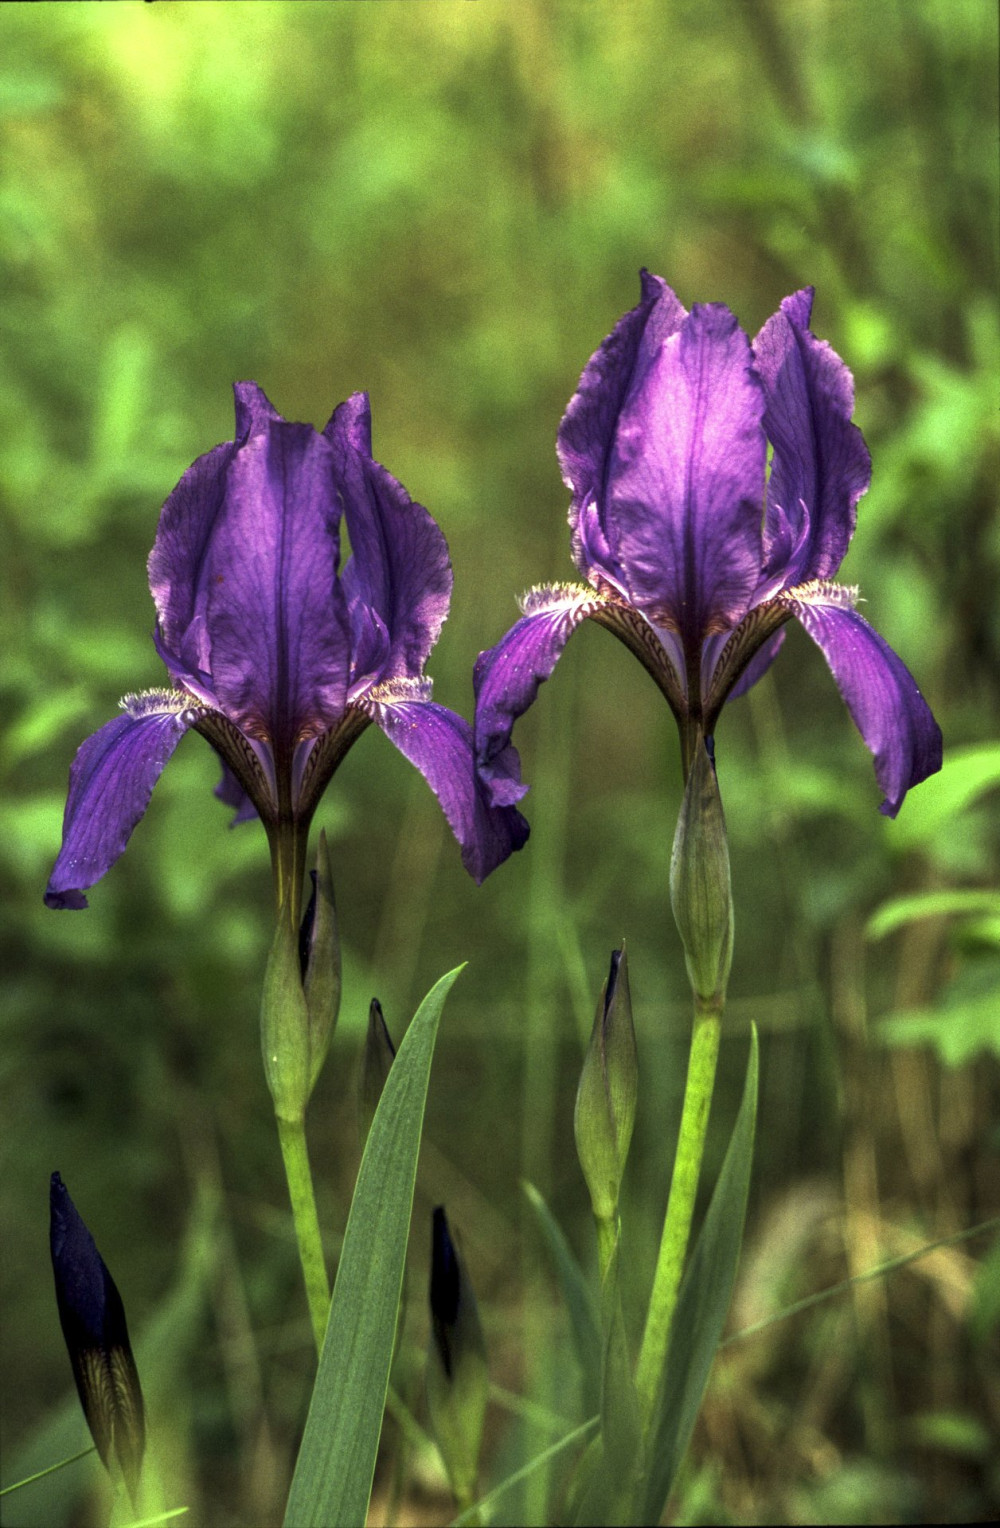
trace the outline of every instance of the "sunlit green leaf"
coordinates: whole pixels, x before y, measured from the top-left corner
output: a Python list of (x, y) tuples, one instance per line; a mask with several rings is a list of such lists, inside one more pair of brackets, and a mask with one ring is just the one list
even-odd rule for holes
[(878, 940), (911, 922), (922, 918), (968, 914), (1000, 914), (1000, 892), (974, 889), (942, 889), (893, 898), (877, 909), (868, 922), (866, 932), (868, 939)]
[(874, 1035), (888, 1046), (897, 1048), (929, 1045), (936, 1051), (946, 1066), (953, 1067), (961, 1066), (983, 1050), (1000, 1056), (1000, 998), (994, 990), (938, 1010), (924, 1009), (900, 1012), (883, 1019), (874, 1026)]
[(445, 998), (459, 972), (457, 968), (437, 982), (418, 1009), (393, 1062), (368, 1138), (349, 1215), (320, 1363), (286, 1511), (285, 1528), (363, 1528), (366, 1519), (391, 1364), (424, 1112), (437, 1027)]
[(886, 834), (893, 846), (901, 849), (926, 844), (946, 828), (947, 824), (986, 792), (1000, 785), (1000, 744), (991, 743), (948, 751), (939, 773), (931, 777), (910, 793), (898, 818), (886, 822)]

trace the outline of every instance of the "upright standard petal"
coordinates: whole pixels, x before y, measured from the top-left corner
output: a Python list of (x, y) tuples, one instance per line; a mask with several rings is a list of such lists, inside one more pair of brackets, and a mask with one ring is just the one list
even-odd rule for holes
[(450, 604), (452, 573), (445, 537), (427, 510), (411, 499), (403, 486), (372, 457), (369, 395), (358, 392), (337, 408), (323, 432), (332, 445), (352, 552), (343, 574), (355, 642), (353, 681), (371, 676), (376, 682), (399, 677), (418, 678), (439, 634)]
[(607, 522), (608, 476), (620, 414), (636, 374), (646, 369), (662, 344), (679, 329), (687, 315), (678, 298), (662, 279), (644, 270), (640, 273), (642, 293), (639, 305), (625, 314), (588, 362), (558, 431), (557, 450), (564, 480), (574, 494), (569, 514), (574, 559), (582, 574), (593, 581), (604, 575), (620, 588), (621, 578), (614, 553), (614, 530)]
[(885, 797), (880, 809), (884, 815), (895, 817), (908, 790), (942, 767), (942, 733), (908, 668), (883, 639), (851, 606), (853, 591), (838, 585), (808, 585), (789, 592), (787, 599), (798, 619), (823, 653), (851, 715), (873, 757), (876, 777)]
[(478, 884), (527, 840), (530, 828), (514, 806), (496, 806), (474, 768), (471, 727), (462, 717), (429, 700), (404, 698), (417, 689), (397, 681), (371, 693), (365, 700), (377, 723), (406, 759), (420, 770), (437, 797), (461, 849), (463, 864)]
[(578, 586), (559, 585), (532, 590), (523, 600), (524, 615), (493, 648), (480, 653), (473, 672), (476, 698), (475, 731), (476, 764), (479, 774), (495, 806), (512, 806), (529, 788), (520, 782), (519, 759), (510, 742), (514, 722), (534, 701), (540, 684), (549, 678), (573, 630), (601, 606), (601, 598)]
[(630, 599), (657, 625), (679, 633), (687, 655), (699, 654), (705, 637), (733, 626), (744, 614), (759, 577), (766, 443), (761, 423), (764, 407), (762, 387), (753, 368), (749, 342), (729, 310), (721, 305), (696, 305), (676, 335), (667, 340), (633, 387), (621, 413), (609, 475), (610, 499), (608, 514), (617, 529), (617, 554), (627, 576)]
[(125, 698), (125, 713), (106, 724), (82, 744), (72, 764), (63, 825), (63, 841), (44, 898), (49, 908), (78, 909), (88, 906), (82, 891), (98, 881), (122, 853), (137, 822), (146, 810), (154, 785), (185, 731), (197, 720), (198, 710), (191, 707), (187, 698), (177, 692), (154, 692)]
[(755, 339), (753, 349), (767, 401), (763, 424), (773, 449), (765, 528), (765, 577), (781, 574), (785, 587), (835, 575), (845, 555), (855, 527), (857, 502), (869, 485), (872, 464), (861, 431), (850, 421), (854, 405), (853, 382), (848, 368), (827, 343), (817, 340), (808, 329), (813, 293), (809, 287), (786, 298)]
[(221, 709), (246, 733), (285, 749), (336, 724), (345, 708), (350, 664), (350, 637), (346, 603), (337, 578), (339, 512), (330, 445), (309, 426), (264, 420), (233, 458), (228, 471), (224, 506), (216, 518), (210, 548), (210, 573), (206, 606), (212, 678)]
[(228, 470), (240, 443), (224, 443), (195, 460), (164, 503), (153, 548), (148, 559), (149, 582), (159, 618), (159, 644), (162, 656), (176, 679), (189, 675), (203, 686), (207, 683), (211, 665), (206, 615), (212, 572), (209, 552), (213, 530), (224, 503)]

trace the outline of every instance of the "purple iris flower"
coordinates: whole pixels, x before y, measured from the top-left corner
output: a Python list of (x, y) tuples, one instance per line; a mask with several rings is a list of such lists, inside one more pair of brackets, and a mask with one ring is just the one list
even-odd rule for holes
[[(453, 577), (446, 542), (434, 520), (372, 456), (368, 395), (357, 393), (337, 408), (323, 432), (281, 418), (256, 383), (236, 383), (236, 438), (197, 458), (166, 501), (148, 566), (158, 616), (156, 642), (173, 687), (124, 697), (123, 712), (81, 745), (71, 769), (62, 845), (44, 900), (53, 908), (84, 908), (82, 890), (97, 881), (120, 855), (180, 737), (192, 727), (208, 739), (223, 760), (223, 778), (217, 793), (244, 819), (258, 813), (269, 833), (279, 898), (297, 904), (309, 821), (334, 770), (363, 730), (373, 721), (425, 776), (461, 846), (464, 865), (479, 882), (527, 838), (527, 825), (514, 808), (494, 804), (473, 770), (471, 728), (461, 717), (430, 700), (431, 682), (422, 671), (448, 612)], [(352, 554), (340, 570), (340, 516), (344, 515)]]
[(870, 483), (870, 459), (862, 435), (851, 422), (854, 382), (836, 352), (809, 332), (812, 288), (789, 295), (751, 343), (725, 305), (696, 305), (689, 314), (663, 280), (643, 270), (641, 301), (618, 324), (589, 362), (559, 428), (558, 454), (571, 499), (572, 556), (589, 587), (562, 584), (532, 589), (522, 600), (523, 617), (476, 663), (476, 762), (496, 805), (510, 805), (524, 794), (511, 729), (549, 677), (571, 633), (587, 617), (609, 628), (638, 657), (670, 703), (680, 728), (685, 778), (700, 737), (712, 737), (724, 701), (748, 690), (767, 669), (784, 641), (783, 625), (794, 615), (821, 649), (874, 762), (885, 814), (895, 817), (908, 789), (941, 767), (942, 734), (907, 667), (856, 610), (857, 589), (833, 582), (854, 532), (857, 502)]

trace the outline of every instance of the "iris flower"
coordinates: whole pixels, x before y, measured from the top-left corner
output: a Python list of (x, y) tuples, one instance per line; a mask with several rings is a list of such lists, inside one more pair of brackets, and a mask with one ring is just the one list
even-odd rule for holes
[(558, 453), (571, 504), (572, 554), (588, 586), (560, 584), (532, 589), (522, 600), (523, 617), (476, 663), (476, 742), (478, 767), (495, 805), (511, 805), (525, 793), (510, 731), (550, 675), (572, 632), (587, 618), (607, 627), (639, 658), (670, 704), (680, 728), (684, 774), (688, 775), (699, 738), (711, 738), (724, 702), (750, 688), (768, 668), (783, 643), (785, 622), (795, 616), (820, 648), (874, 762), (884, 813), (895, 817), (907, 791), (941, 766), (941, 732), (906, 665), (856, 610), (857, 590), (834, 581), (855, 529), (857, 502), (870, 483), (870, 459), (862, 435), (851, 421), (854, 382), (840, 357), (809, 331), (813, 290), (803, 289), (786, 298), (752, 343), (723, 304), (696, 305), (689, 314), (663, 280), (643, 270), (641, 301), (617, 325), (588, 363), (559, 428)]
[[(308, 825), (332, 772), (372, 721), (428, 779), (460, 844), (466, 869), (479, 881), (527, 838), (527, 825), (515, 809), (493, 805), (472, 767), (471, 728), (461, 717), (433, 702), (423, 667), (449, 610), (452, 575), (445, 538), (432, 518), (372, 456), (368, 395), (357, 393), (337, 408), (323, 432), (283, 420), (254, 382), (235, 384), (236, 438), (197, 458), (164, 504), (148, 570), (158, 618), (155, 642), (172, 680), (172, 687), (125, 696), (122, 713), (83, 743), (72, 766), (61, 848), (45, 896), (49, 907), (86, 907), (82, 891), (98, 880), (121, 854), (168, 759), (190, 727), (206, 737), (224, 762), (218, 795), (237, 810), (235, 822), (259, 814), (269, 835), (280, 902), (288, 891), (297, 906)], [(340, 569), (340, 517), (344, 516), (351, 556)]]

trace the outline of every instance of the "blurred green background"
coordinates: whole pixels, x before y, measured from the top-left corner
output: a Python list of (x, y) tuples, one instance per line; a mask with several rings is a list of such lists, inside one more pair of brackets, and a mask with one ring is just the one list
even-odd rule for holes
[[(573, 576), (554, 432), (586, 359), (637, 294), (640, 265), (664, 275), (684, 301), (725, 300), (752, 334), (791, 289), (815, 283), (814, 328), (849, 361), (875, 470), (843, 576), (861, 585), (866, 614), (911, 666), (944, 728), (947, 768), (886, 823), (868, 758), (818, 654), (797, 629), (767, 680), (723, 717), (717, 754), (732, 843), (738, 935), (708, 1170), (717, 1166), (738, 1096), (751, 1018), (763, 1031), (763, 1091), (749, 1237), (731, 1325), (735, 1331), (807, 1294), (996, 1215), (1000, 1206), (1000, 915), (996, 784), (1000, 781), (997, 16), (992, 0), (516, 0), (388, 0), (384, 3), (4, 6), (0, 12), (0, 481), (3, 499), (0, 1075), (3, 1087), (0, 1449), (5, 1483), (83, 1445), (47, 1266), (47, 1175), (60, 1168), (123, 1292), (154, 1416), (168, 1500), (210, 1525), (276, 1522), (311, 1382), (310, 1339), (255, 1030), (271, 893), (263, 832), (228, 828), (211, 751), (193, 733), (181, 746), (128, 850), (79, 915), (42, 907), (73, 751), (130, 690), (161, 683), (145, 569), (161, 503), (192, 458), (232, 434), (232, 380), (254, 377), (285, 416), (319, 424), (355, 388), (371, 392), (376, 455), (439, 520), (455, 563), (453, 613), (430, 663), (438, 699), (470, 715), (472, 660), (516, 618), (515, 596), (532, 583)], [(352, 1086), (369, 998), (378, 994), (396, 1038), (434, 978), (467, 958), (441, 1027), (415, 1218), (411, 1303), (400, 1385), (417, 1395), (430, 1205), (445, 1201), (481, 1295), (498, 1394), (490, 1415), (487, 1481), (552, 1436), (538, 1411), (519, 1416), (513, 1392), (573, 1421), (564, 1325), (517, 1183), (526, 1174), (543, 1188), (584, 1258), (593, 1252), (571, 1128), (580, 1049), (613, 945), (627, 938), (643, 1078), (626, 1226), (639, 1298), (662, 1212), (687, 1041), (687, 985), (665, 893), (681, 781), (672, 717), (641, 669), (605, 632), (583, 628), (519, 731), (532, 842), (477, 891), (428, 789), (373, 729), (344, 763), (317, 817), (333, 840), (346, 962), (342, 1021), (309, 1118), (332, 1254), (358, 1163)], [(688, 1522), (964, 1521), (1000, 1514), (1000, 1257), (994, 1230), (728, 1347), (720, 1360), (674, 1514)], [(101, 1522), (99, 1469), (90, 1459), (2, 1502), (6, 1524)], [(415, 1447), (417, 1486), (393, 1509), (395, 1522), (445, 1521), (449, 1511), (433, 1456)], [(388, 1424), (373, 1513), (383, 1512), (400, 1434)]]

